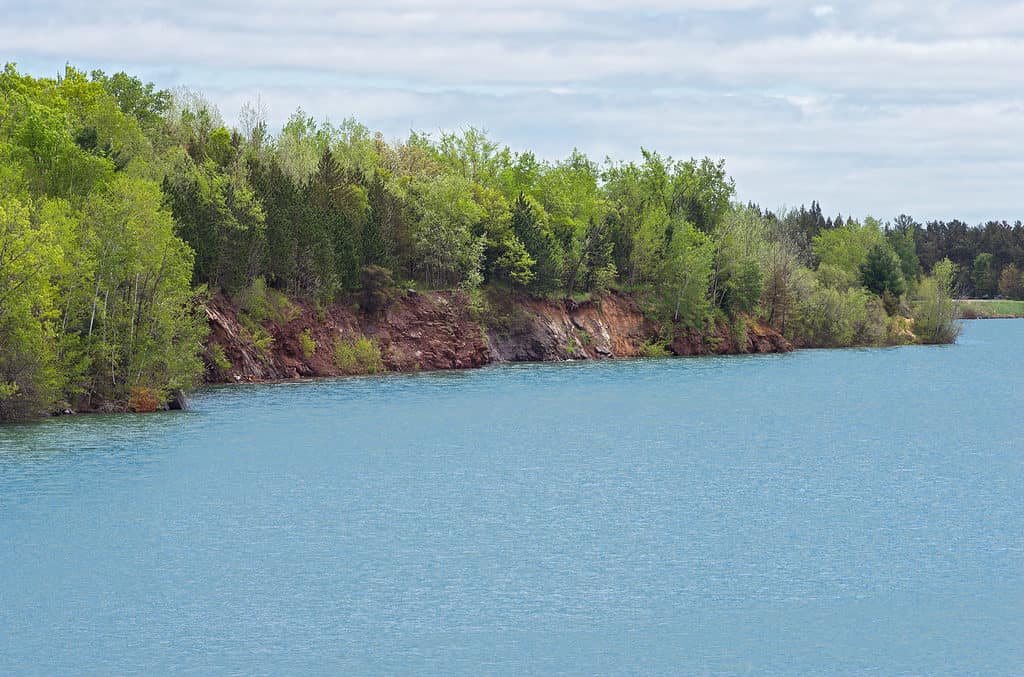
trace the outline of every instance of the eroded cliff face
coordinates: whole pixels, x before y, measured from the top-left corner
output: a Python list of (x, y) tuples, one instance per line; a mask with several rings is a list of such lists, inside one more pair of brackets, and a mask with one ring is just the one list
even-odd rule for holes
[[(253, 341), (251, 333), (240, 320), (240, 312), (225, 296), (217, 295), (206, 308), (211, 330), (209, 343), (219, 346), (230, 365), (227, 369), (214, 364), (208, 352), (207, 380), (211, 382), (260, 381), (343, 375), (344, 371), (336, 365), (334, 348), (338, 343), (362, 337), (374, 339), (379, 347), (384, 367), (389, 371), (405, 372), (480, 367), (492, 361), (487, 339), (478, 323), (471, 318), (464, 298), (454, 291), (425, 294), (408, 292), (380, 312), (372, 314), (358, 312), (355, 305), (339, 304), (320, 312), (309, 303), (294, 302), (295, 316), (286, 322), (267, 321), (260, 324), (274, 341), (262, 349)], [(312, 352), (304, 335), (313, 340)]]
[[(210, 346), (220, 346), (207, 352), (209, 382), (261, 381), (339, 375), (346, 373), (335, 364), (334, 346), (363, 336), (376, 341), (385, 369), (398, 372), (477, 368), (495, 362), (548, 361), (634, 357), (641, 354), (644, 343), (658, 335), (658, 328), (627, 295), (611, 294), (596, 302), (555, 301), (523, 297), (511, 299), (488, 329), (472, 317), (467, 300), (460, 292), (417, 293), (409, 290), (375, 314), (359, 312), (356, 304), (340, 304), (318, 311), (309, 303), (297, 302), (289, 320), (281, 322), (270, 321), (260, 324), (273, 341), (258, 348), (235, 306), (225, 297), (217, 295), (205, 309), (210, 322)], [(745, 342), (739, 343), (727, 326), (718, 327), (712, 335), (703, 336), (693, 333), (676, 339), (668, 349), (678, 355), (788, 352), (793, 347), (771, 327), (751, 322)], [(216, 366), (212, 350), (221, 350), (226, 362)]]

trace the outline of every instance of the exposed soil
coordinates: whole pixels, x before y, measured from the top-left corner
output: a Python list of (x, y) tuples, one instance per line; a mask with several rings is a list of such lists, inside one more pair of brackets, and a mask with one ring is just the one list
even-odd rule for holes
[[(216, 296), (206, 309), (211, 329), (209, 343), (219, 346), (231, 367), (216, 367), (211, 350), (207, 352), (207, 382), (251, 382), (340, 375), (344, 373), (335, 363), (334, 346), (340, 341), (352, 341), (361, 336), (375, 340), (387, 371), (403, 372), (474, 368), (497, 362), (548, 361), (634, 357), (642, 354), (644, 343), (658, 336), (658, 326), (643, 315), (635, 301), (626, 295), (610, 294), (595, 302), (556, 301), (526, 297), (509, 297), (494, 318), (489, 319), (487, 328), (471, 314), (467, 298), (459, 292), (420, 293), (409, 290), (378, 313), (360, 312), (357, 303), (341, 303), (318, 312), (310, 303), (296, 302), (292, 319), (286, 322), (265, 321), (262, 326), (274, 341), (261, 352), (239, 318), (239, 310), (223, 295)], [(721, 324), (711, 336), (692, 332), (676, 339), (667, 348), (676, 355), (694, 355), (789, 352), (793, 347), (772, 327), (751, 321), (745, 336), (737, 338), (730, 327)], [(315, 349), (309, 354), (304, 349), (304, 334), (315, 341)]]

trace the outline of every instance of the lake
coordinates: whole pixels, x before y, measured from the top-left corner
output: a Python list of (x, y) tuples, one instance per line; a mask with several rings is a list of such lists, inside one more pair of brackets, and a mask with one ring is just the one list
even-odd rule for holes
[(971, 321), (957, 346), (798, 352), (790, 355), (499, 366), (485, 370), (208, 389), (194, 396), (192, 412), (131, 416), (80, 416), (0, 428), (0, 673), (41, 674), (514, 674), (551, 672), (593, 674), (1008, 674), (1024, 670), (1024, 320)]

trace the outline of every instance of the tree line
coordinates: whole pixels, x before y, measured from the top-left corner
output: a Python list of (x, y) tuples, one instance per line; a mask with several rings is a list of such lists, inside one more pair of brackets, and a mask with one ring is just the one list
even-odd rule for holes
[(723, 161), (706, 158), (679, 160), (645, 149), (638, 161), (593, 160), (577, 150), (558, 162), (511, 150), (476, 129), (389, 141), (351, 118), (334, 125), (298, 111), (274, 134), (257, 106), (245, 106), (237, 126), (227, 126), (214, 106), (193, 92), (172, 93), (123, 73), (83, 72), (69, 67), (57, 78), (32, 78), (8, 64), (0, 77), (0, 419), (22, 417), (77, 400), (125, 402), (142, 390), (160, 397), (194, 382), (201, 372), (204, 324), (198, 311), (211, 293), (238, 297), (265, 288), (325, 305), (357, 295), (365, 300), (391, 286), (462, 290), (472, 305), (485, 308), (494, 293), (557, 297), (598, 297), (613, 290), (633, 295), (663, 329), (663, 340), (725, 322), (742, 333), (749, 318), (760, 317), (805, 346), (872, 345), (903, 340), (909, 319), (921, 341), (953, 340), (952, 296), (957, 289), (993, 289), (990, 276), (979, 286), (977, 255), (992, 256), (982, 268), (998, 279), (1009, 264), (1020, 267), (1019, 228), (961, 229), (956, 225), (823, 217), (819, 206), (773, 212), (738, 203)]

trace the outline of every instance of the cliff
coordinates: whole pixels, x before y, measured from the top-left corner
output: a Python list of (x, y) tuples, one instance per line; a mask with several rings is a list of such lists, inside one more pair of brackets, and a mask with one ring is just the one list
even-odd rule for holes
[[(318, 309), (306, 302), (293, 302), (286, 317), (258, 322), (263, 341), (254, 340), (253, 323), (227, 298), (218, 294), (206, 307), (211, 331), (206, 355), (208, 382), (249, 382), (340, 375), (353, 371), (339, 366), (334, 346), (366, 337), (376, 342), (384, 369), (398, 372), (474, 368), (497, 362), (544, 361), (633, 357), (643, 354), (645, 343), (658, 335), (658, 326), (643, 315), (633, 298), (613, 293), (593, 302), (556, 301), (524, 297), (508, 297), (482, 321), (474, 318), (466, 298), (458, 292), (407, 292), (376, 313), (360, 312), (356, 303)], [(690, 332), (666, 346), (675, 355), (692, 355), (787, 352), (793, 347), (771, 327), (751, 321), (745, 338), (738, 339), (727, 325), (718, 326), (709, 336)]]

